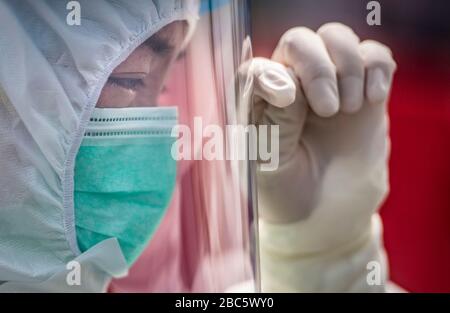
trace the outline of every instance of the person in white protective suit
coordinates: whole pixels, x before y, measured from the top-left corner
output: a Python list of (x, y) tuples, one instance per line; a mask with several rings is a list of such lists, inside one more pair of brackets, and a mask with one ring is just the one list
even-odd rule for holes
[[(105, 291), (112, 277), (123, 277), (151, 236), (132, 241), (129, 229), (122, 237), (108, 236), (105, 224), (115, 224), (114, 220), (80, 220), (84, 213), (73, 203), (84, 201), (78, 192), (76, 167), (81, 168), (81, 152), (95, 145), (93, 137), (86, 145), (86, 134), (93, 132), (92, 119), (117, 118), (101, 108), (142, 107), (156, 102), (167, 72), (193, 33), (198, 15), (198, 1), (157, 0), (149, 1), (80, 1), (86, 18), (80, 26), (67, 27), (65, 1), (14, 1), (0, 0), (0, 291)], [(384, 45), (370, 40), (361, 42), (352, 30), (342, 24), (333, 23), (322, 26), (317, 32), (304, 28), (293, 28), (283, 35), (271, 59), (255, 58), (245, 74), (254, 77), (255, 110), (258, 124), (280, 125), (280, 165), (276, 171), (257, 171), (262, 287), (262, 291), (384, 291), (387, 277), (387, 264), (382, 242), (382, 226), (377, 211), (388, 191), (387, 161), (389, 152), (387, 101), (395, 65), (390, 50)], [(83, 266), (81, 286), (67, 282), (67, 265), (73, 259)], [(381, 284), (370, 285), (367, 281), (367, 264), (375, 261), (381, 268)], [(134, 111), (142, 119), (154, 119), (154, 111)], [(168, 190), (159, 190), (162, 198), (170, 196), (169, 181), (160, 183)], [(172, 111), (157, 111), (170, 121)], [(134, 218), (125, 214), (116, 218), (128, 222)], [(150, 43), (151, 54), (147, 47), (149, 37), (162, 39)], [(83, 187), (94, 188), (87, 183)]]

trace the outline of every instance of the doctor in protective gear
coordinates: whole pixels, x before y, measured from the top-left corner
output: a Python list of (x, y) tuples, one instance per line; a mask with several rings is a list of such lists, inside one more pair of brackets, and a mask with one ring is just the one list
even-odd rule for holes
[[(214, 200), (190, 191), (194, 182), (204, 180), (195, 162), (176, 162), (169, 154), (174, 141), (169, 130), (178, 123), (190, 123), (192, 117), (200, 115), (215, 123), (224, 122), (219, 105), (219, 93), (211, 84), (219, 79), (206, 73), (213, 68), (219, 73), (216, 59), (209, 64), (205, 52), (213, 50), (206, 42), (216, 33), (205, 27), (204, 3), (195, 0), (101, 1), (80, 1), (81, 24), (73, 26), (66, 24), (67, 2), (58, 0), (28, 1), (0, 0), (0, 292), (27, 291), (82, 292), (121, 291), (153, 291), (158, 283), (163, 291), (225, 291), (255, 278), (249, 258), (251, 240), (243, 233), (232, 232), (233, 227), (249, 231), (256, 221), (243, 217), (240, 193), (245, 182), (226, 184), (236, 178), (222, 167), (215, 167), (208, 186), (223, 196)], [(382, 226), (377, 211), (388, 191), (387, 161), (389, 154), (387, 103), (395, 65), (389, 48), (375, 41), (361, 41), (351, 29), (342, 24), (330, 23), (315, 31), (301, 27), (288, 30), (280, 39), (271, 59), (255, 58), (240, 68), (240, 75), (252, 81), (252, 111), (257, 125), (279, 125), (279, 167), (272, 171), (256, 170), (259, 235), (257, 251), (262, 291), (299, 292), (385, 292), (388, 276), (387, 262), (382, 240)], [(168, 104), (159, 104), (172, 79), (183, 79)], [(367, 279), (369, 263), (379, 265), (381, 280), (373, 285)], [(183, 288), (170, 288), (165, 281), (180, 273), (184, 273)], [(202, 259), (183, 251), (194, 245)], [(79, 266), (79, 283), (68, 275)], [(232, 192), (235, 202), (231, 203), (225, 192)], [(215, 269), (229, 269), (229, 273), (214, 273)], [(179, 263), (169, 263), (174, 252)], [(164, 235), (165, 243), (159, 245), (157, 238)], [(209, 244), (201, 244), (199, 238), (207, 238)], [(196, 229), (202, 223), (211, 227)], [(175, 68), (181, 75), (170, 75)], [(171, 271), (161, 270), (166, 264)], [(228, 251), (222, 259), (221, 251)]]

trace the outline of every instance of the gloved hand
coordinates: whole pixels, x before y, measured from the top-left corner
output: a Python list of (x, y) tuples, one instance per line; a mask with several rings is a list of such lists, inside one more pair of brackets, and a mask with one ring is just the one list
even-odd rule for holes
[(389, 49), (380, 43), (370, 40), (361, 42), (351, 29), (341, 24), (332, 23), (322, 26), (316, 33), (304, 27), (291, 29), (283, 35), (271, 59), (254, 58), (250, 72), (253, 76), (255, 97), (254, 108), (258, 124), (279, 125), (280, 133), (279, 143), (280, 151), (279, 167), (274, 171), (257, 171), (258, 201), (261, 216), (260, 223), (260, 239), (263, 291), (347, 291), (382, 290), (382, 286), (368, 286), (366, 280), (366, 266), (371, 261), (378, 262), (383, 268), (383, 278), (386, 274), (381, 238), (381, 225), (376, 212), (388, 191), (387, 163), (389, 151), (387, 110), (386, 105), (393, 74), (396, 66)]

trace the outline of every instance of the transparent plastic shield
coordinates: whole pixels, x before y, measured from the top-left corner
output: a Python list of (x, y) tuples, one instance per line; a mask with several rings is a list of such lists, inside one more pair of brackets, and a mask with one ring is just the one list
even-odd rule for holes
[(171, 156), (177, 158), (177, 177), (175, 190), (169, 207), (155, 234), (144, 252), (131, 269), (127, 278), (112, 281), (110, 290), (116, 292), (193, 292), (250, 291), (259, 290), (258, 259), (256, 250), (257, 234), (256, 204), (253, 194), (252, 161), (248, 160), (248, 133), (244, 127), (248, 121), (249, 104), (251, 100), (251, 82), (238, 76), (239, 67), (251, 58), (251, 46), (249, 38), (245, 39), (248, 32), (248, 26), (246, 1), (202, 1), (198, 20), (192, 37), (171, 68), (159, 97), (158, 106), (178, 107), (178, 125), (172, 134), (178, 139)]

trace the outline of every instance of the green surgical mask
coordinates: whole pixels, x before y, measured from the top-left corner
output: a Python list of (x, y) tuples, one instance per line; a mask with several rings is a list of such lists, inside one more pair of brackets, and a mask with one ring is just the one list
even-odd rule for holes
[(76, 159), (74, 184), (75, 218), (77, 239), (81, 252), (85, 251), (104, 240), (113, 237), (117, 238), (127, 263), (131, 265), (145, 248), (158, 226), (169, 204), (174, 188), (176, 177), (176, 162), (171, 155), (171, 148), (177, 138), (171, 137), (171, 128), (177, 124), (177, 111), (175, 107), (154, 107), (146, 108), (95, 109), (87, 128)]

